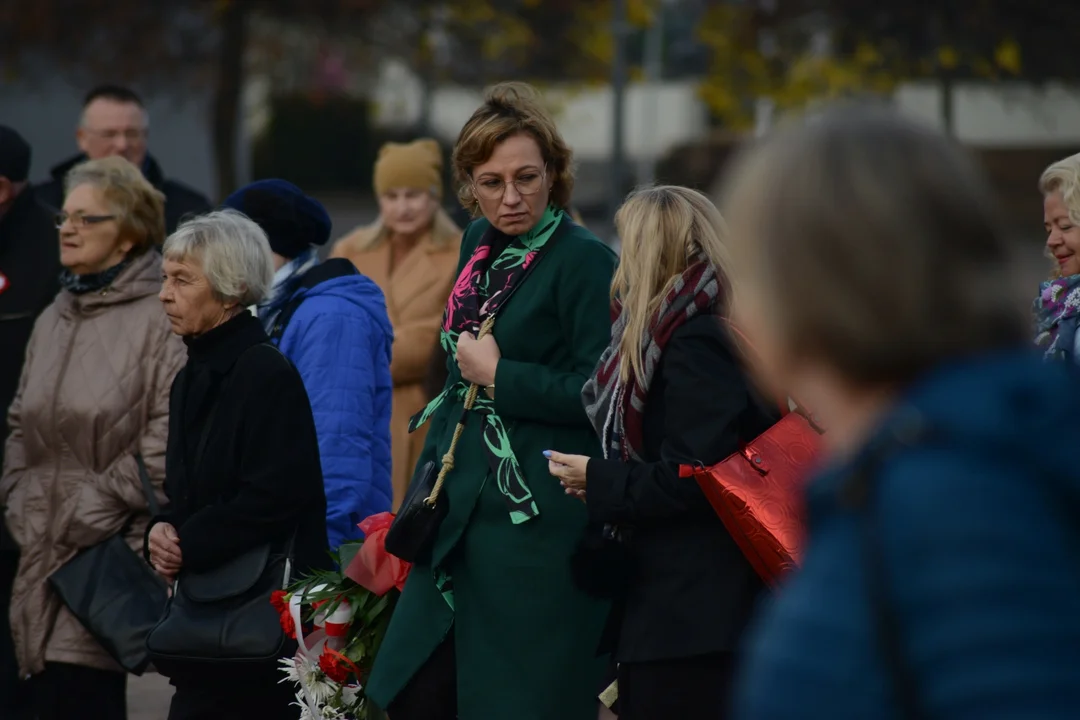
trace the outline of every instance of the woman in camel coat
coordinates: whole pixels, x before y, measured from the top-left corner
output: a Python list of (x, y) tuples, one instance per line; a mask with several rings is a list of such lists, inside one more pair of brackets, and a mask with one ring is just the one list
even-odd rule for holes
[(391, 425), (393, 502), (395, 512), (403, 499), (427, 433), (423, 427), (410, 435), (408, 431), (409, 417), (422, 410), (429, 399), (423, 390), (431, 359), (438, 342), (439, 327), (455, 276), (462, 232), (440, 206), (443, 189), (441, 149), (435, 140), (421, 139), (409, 144), (388, 143), (382, 147), (374, 171), (374, 183), (381, 214), (374, 224), (356, 229), (337, 242), (330, 256), (350, 259), (363, 274), (374, 280), (383, 291), (394, 332), (391, 372), (394, 389)]

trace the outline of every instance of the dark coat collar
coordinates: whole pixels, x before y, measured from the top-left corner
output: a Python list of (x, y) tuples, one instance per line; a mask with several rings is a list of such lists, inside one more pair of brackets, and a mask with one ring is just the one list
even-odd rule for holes
[(252, 346), (270, 341), (260, 321), (245, 309), (235, 317), (203, 334), (195, 338), (185, 338), (190, 362), (204, 364), (217, 374), (228, 373), (242, 353)]

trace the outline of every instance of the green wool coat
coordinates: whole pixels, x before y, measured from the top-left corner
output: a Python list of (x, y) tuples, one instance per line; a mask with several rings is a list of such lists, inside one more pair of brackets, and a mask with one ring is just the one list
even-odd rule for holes
[[(457, 663), (458, 717), (464, 720), (595, 720), (605, 659), (595, 654), (609, 605), (582, 594), (571, 582), (569, 559), (587, 521), (585, 505), (565, 494), (557, 479), (548, 474), (544, 449), (593, 456), (601, 455), (600, 445), (584, 411), (580, 391), (610, 339), (609, 290), (617, 256), (593, 235), (566, 217), (550, 239), (546, 254), (500, 311), (493, 332), (502, 353), (495, 379), (495, 403), (540, 514), (523, 524), (512, 525), (504, 499), (496, 485), (483, 448), (481, 416), (471, 414), (457, 448), (454, 468), (448, 476), (439, 499), (448, 501), (449, 512), (437, 536), (431, 565), (414, 565), (396, 608), (367, 685), (368, 697), (385, 709), (453, 628)], [(433, 414), (420, 466), (445, 454), (463, 407), (461, 401), (448, 400)], [(468, 226), (462, 245), (459, 272), (490, 223), (479, 219)], [(453, 578), (454, 610), (436, 588), (432, 566), (443, 568)], [(462, 380), (455, 361), (449, 359), (449, 384)]]

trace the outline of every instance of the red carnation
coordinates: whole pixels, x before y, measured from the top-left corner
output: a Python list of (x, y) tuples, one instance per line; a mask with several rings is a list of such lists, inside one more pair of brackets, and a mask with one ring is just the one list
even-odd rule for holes
[(338, 653), (332, 653), (330, 648), (325, 648), (319, 659), (319, 668), (330, 680), (340, 685), (345, 684), (348, 679), (349, 673), (349, 669), (340, 661)]
[(279, 621), (283, 630), (289, 638), (296, 639), (296, 630), (288, 599), (289, 593), (281, 590), (277, 590), (272, 593), (270, 602), (279, 614)]
[(272, 592), (270, 601), (274, 608), (280, 613), (289, 612), (288, 595), (290, 594), (283, 590), (276, 590)]

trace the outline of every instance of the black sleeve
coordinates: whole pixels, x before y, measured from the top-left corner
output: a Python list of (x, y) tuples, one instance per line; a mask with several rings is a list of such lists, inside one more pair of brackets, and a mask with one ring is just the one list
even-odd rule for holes
[(587, 468), (586, 501), (591, 519), (596, 522), (640, 525), (667, 522), (690, 515), (710, 514), (714, 512), (694, 478), (679, 478), (678, 465), (699, 462), (711, 466), (738, 450), (740, 438), (738, 422), (750, 402), (746, 380), (717, 319), (710, 316), (692, 320), (677, 330), (665, 348), (658, 372), (665, 385), (663, 409), (664, 432), (659, 461), (650, 463), (626, 463), (616, 460), (590, 459)]
[[(205, 507), (193, 512), (177, 529), (185, 569), (197, 572), (211, 569), (251, 548), (286, 535), (295, 528), (301, 516), (316, 507), (323, 488), (313, 416), (305, 389), (298, 372), (281, 357), (271, 370), (247, 383), (244, 420), (238, 429), (239, 491), (226, 502)], [(238, 365), (232, 372), (244, 372)]]

